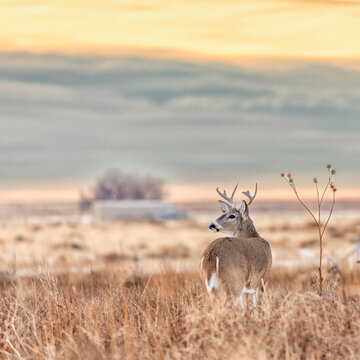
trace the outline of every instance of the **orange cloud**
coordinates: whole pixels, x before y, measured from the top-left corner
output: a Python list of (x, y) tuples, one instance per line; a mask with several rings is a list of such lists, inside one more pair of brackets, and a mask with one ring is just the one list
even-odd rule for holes
[(354, 1), (324, 0), (311, 1), (307, 0), (255, 0), (244, 2), (230, 0), (218, 1), (195, 0), (173, 2), (164, 0), (142, 1), (89, 0), (17, 1), (1, 1), (0, 10), (0, 21), (2, 28), (0, 35), (0, 44), (4, 45), (3, 50), (12, 50), (72, 52), (121, 52), (125, 49), (162, 49), (162, 52), (169, 50), (174, 53), (185, 52), (200, 54), (207, 56), (239, 56), (247, 54), (256, 55), (315, 57), (360, 57), (360, 37), (353, 36), (360, 31), (359, 10), (359, 3)]

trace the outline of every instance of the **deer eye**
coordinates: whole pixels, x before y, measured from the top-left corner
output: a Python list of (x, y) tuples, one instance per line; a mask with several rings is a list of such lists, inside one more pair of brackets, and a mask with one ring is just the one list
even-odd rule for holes
[(228, 217), (230, 219), (234, 219), (235, 218), (235, 214), (234, 216), (233, 214)]

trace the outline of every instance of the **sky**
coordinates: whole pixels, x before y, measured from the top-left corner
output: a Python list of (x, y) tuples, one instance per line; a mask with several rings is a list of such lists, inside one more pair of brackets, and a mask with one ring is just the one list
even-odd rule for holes
[(305, 187), (311, 185), (312, 176), (326, 177), (325, 165), (330, 162), (337, 168), (339, 186), (349, 195), (359, 190), (360, 124), (360, 37), (354, 35), (360, 31), (360, 4), (356, 1), (327, 0), (317, 1), (295, 0), (259, 1), (137, 1), (93, 0), (83, 1), (1, 0), (0, 5), (0, 148), (0, 198), (8, 200), (22, 198), (57, 196), (62, 199), (75, 198), (78, 188), (88, 188), (107, 168), (152, 175), (162, 178), (169, 184), (185, 187), (223, 185), (229, 186), (239, 181), (249, 188), (257, 181), (266, 192), (284, 188), (278, 173), (290, 170)]
[(232, 57), (242, 55), (261, 55), (307, 57), (360, 57), (360, 37), (354, 35), (360, 32), (360, 3), (356, 0), (253, 0), (249, 1), (221, 0), (185, 0), (179, 1), (163, 0), (3, 0), (0, 3), (0, 43), (2, 48), (14, 51), (21, 50), (47, 52), (102, 52), (123, 53), (136, 51), (140, 53), (191, 53), (205, 56)]

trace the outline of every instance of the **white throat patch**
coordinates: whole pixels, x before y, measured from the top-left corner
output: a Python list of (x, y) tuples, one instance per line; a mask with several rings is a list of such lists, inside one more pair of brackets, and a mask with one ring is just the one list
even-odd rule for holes
[(230, 236), (231, 237), (237, 237), (238, 235), (238, 233), (237, 232), (233, 232), (220, 229), (219, 231)]

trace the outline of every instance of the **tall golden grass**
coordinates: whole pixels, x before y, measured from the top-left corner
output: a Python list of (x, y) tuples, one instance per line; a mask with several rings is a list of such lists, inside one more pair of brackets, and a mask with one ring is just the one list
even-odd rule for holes
[(240, 307), (227, 308), (210, 302), (197, 271), (176, 272), (168, 268), (152, 274), (129, 272), (124, 269), (85, 274), (69, 274), (54, 276), (48, 273), (38, 276), (9, 280), (4, 276), (0, 283), (0, 358), (5, 359), (359, 359), (360, 349), (360, 298), (357, 290), (360, 283), (360, 274), (355, 270), (343, 269), (343, 274), (346, 279), (347, 300), (343, 299), (338, 280), (329, 276), (324, 280), (322, 297), (318, 293), (318, 280), (316, 273), (308, 269), (288, 269), (274, 268), (266, 290), (257, 308), (250, 306), (244, 314)]
[[(32, 225), (7, 223), (0, 225), (0, 359), (246, 359), (358, 359), (360, 351), (360, 313), (359, 296), (360, 274), (354, 259), (347, 256), (353, 253), (354, 240), (360, 229), (359, 217), (342, 218), (328, 228), (326, 251), (341, 267), (342, 278), (333, 266), (324, 275), (323, 297), (318, 296), (319, 281), (315, 263), (300, 254), (299, 248), (311, 249), (317, 256), (316, 226), (303, 218), (256, 214), (256, 223), (261, 234), (270, 241), (274, 253), (275, 265), (265, 292), (256, 310), (251, 305), (245, 315), (240, 308), (223, 308), (218, 304), (212, 304), (196, 269), (202, 250), (214, 237), (203, 224), (187, 221), (152, 224), (136, 222), (126, 222), (110, 224), (44, 224)], [(301, 268), (285, 268), (285, 264), (303, 264)], [(39, 271), (39, 264), (47, 264), (48, 271)]]

